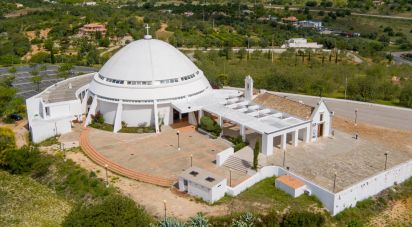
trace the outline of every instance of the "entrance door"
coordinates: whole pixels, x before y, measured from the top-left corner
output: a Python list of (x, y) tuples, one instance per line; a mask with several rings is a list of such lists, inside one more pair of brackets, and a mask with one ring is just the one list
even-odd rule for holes
[(323, 124), (319, 124), (318, 127), (318, 137), (322, 137), (323, 135), (323, 128), (324, 124), (322, 123)]

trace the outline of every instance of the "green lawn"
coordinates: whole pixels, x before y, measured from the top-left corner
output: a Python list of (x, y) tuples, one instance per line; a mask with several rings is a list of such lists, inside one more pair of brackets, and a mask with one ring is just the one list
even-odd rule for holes
[(26, 176), (12, 175), (4, 171), (0, 171), (0, 226), (59, 226), (71, 209), (72, 204), (56, 195), (56, 193), (45, 186)]
[(270, 208), (270, 210), (277, 212), (283, 212), (286, 208), (299, 211), (303, 210), (307, 210), (314, 207), (322, 207), (321, 203), (313, 196), (309, 196), (305, 194), (297, 198), (294, 198), (288, 194), (280, 190), (275, 187), (275, 180), (274, 176), (269, 178), (265, 179), (235, 197), (231, 197), (227, 196), (222, 199), (217, 203), (229, 203), (238, 204), (242, 211), (246, 211), (248, 210), (253, 212), (266, 211)]

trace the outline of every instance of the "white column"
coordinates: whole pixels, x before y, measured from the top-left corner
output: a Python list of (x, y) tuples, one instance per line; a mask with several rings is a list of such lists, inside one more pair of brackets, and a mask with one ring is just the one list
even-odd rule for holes
[(194, 112), (189, 112), (188, 115), (188, 120), (189, 124), (196, 125), (197, 125), (196, 117), (195, 116)]
[(295, 145), (295, 148), (298, 144), (298, 134), (299, 130), (295, 130), (292, 134), (292, 143), (294, 147)]
[(198, 122), (200, 125), (200, 121), (204, 114), (203, 110), (199, 110), (198, 113)]
[(153, 100), (154, 106), (153, 115), (154, 113), (155, 129), (156, 133), (160, 133), (159, 125), (158, 112), (157, 104), (157, 100)]
[(122, 109), (123, 105), (122, 104), (122, 100), (120, 100), (118, 104), (116, 113), (115, 118), (113, 130), (114, 133), (117, 133), (122, 127), (122, 123), (121, 125), (122, 119)]
[(245, 126), (244, 125), (240, 125), (240, 134), (242, 138), (243, 141), (246, 141)]
[(182, 120), (182, 115), (179, 111), (179, 120)]
[(286, 149), (286, 144), (287, 134), (286, 133), (281, 135), (281, 139), (280, 148), (284, 150)]
[(89, 95), (88, 94), (89, 92), (87, 91), (89, 90), (85, 91), (85, 95), (83, 96), (82, 103), (82, 112), (85, 113), (87, 112), (87, 103)]
[(263, 134), (262, 135), (261, 152), (266, 155), (268, 156), (273, 155), (273, 137), (271, 135)]
[(219, 114), (218, 119), (218, 123), (220, 127), (223, 127), (223, 119)]
[(86, 120), (84, 124), (84, 128), (85, 127), (90, 124), (92, 119), (91, 118), (92, 115), (95, 115), (97, 106), (97, 96), (96, 94), (93, 98), (93, 100), (89, 110), (88, 114), (86, 118)]
[(305, 137), (305, 143), (309, 143), (310, 141), (311, 134), (310, 131), (311, 126), (309, 124), (306, 128)]

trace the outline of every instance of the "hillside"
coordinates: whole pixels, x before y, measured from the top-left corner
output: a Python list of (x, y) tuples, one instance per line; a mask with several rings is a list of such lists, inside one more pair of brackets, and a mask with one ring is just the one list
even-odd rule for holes
[(26, 176), (16, 175), (12, 175), (4, 171), (0, 171), (0, 222), (0, 226), (59, 226), (71, 209), (71, 204), (58, 196), (51, 190), (47, 187)]

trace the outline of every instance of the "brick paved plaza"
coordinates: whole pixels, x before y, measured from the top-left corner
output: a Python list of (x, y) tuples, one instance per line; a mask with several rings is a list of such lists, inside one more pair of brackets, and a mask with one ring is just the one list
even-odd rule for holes
[[(149, 134), (119, 133), (115, 134), (110, 132), (95, 129), (91, 129), (90, 136), (90, 143), (96, 150), (107, 158), (125, 167), (141, 172), (156, 176), (160, 176), (168, 178), (176, 178), (184, 170), (190, 167), (191, 154), (193, 158), (193, 166), (201, 167), (222, 176), (229, 178), (229, 170), (225, 167), (217, 167), (215, 163), (216, 154), (231, 146), (229, 143), (222, 139), (211, 139), (206, 136), (199, 133), (189, 126), (187, 127), (179, 128), (180, 134), (180, 143), (181, 151), (177, 150), (177, 130), (170, 127), (163, 127), (161, 134)], [(249, 177), (243, 173), (232, 172), (232, 184), (234, 185)]]

